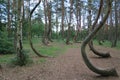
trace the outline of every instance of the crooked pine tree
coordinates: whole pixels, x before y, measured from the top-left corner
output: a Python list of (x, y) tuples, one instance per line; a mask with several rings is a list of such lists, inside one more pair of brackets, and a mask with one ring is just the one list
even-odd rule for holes
[[(94, 47), (93, 42), (91, 39), (90, 42), (88, 44), (89, 46), (91, 51), (96, 55), (100, 57), (105, 58), (111, 57), (109, 53), (108, 52), (106, 53), (101, 52), (97, 51)], [(90, 27), (89, 31), (90, 29), (89, 33), (90, 32), (93, 30), (94, 30), (95, 27), (97, 23), (101, 13), (103, 5), (103, 0), (101, 0), (100, 3), (100, 4), (97, 16), (95, 21), (92, 26), (92, 29), (91, 26), (91, 16), (90, 18), (89, 27), (90, 25), (89, 29)], [(89, 11), (90, 12), (91, 12), (91, 0), (89, 2), (89, 8), (90, 6)], [(92, 14), (90, 14), (90, 15), (91, 15)]]
[(118, 76), (118, 75), (115, 69), (113, 68), (108, 69), (104, 69), (96, 67), (91, 63), (86, 54), (86, 50), (85, 52), (86, 46), (89, 42), (96, 34), (102, 27), (104, 24), (110, 13), (111, 9), (111, 4), (112, 4), (111, 0), (107, 0), (107, 7), (108, 5), (107, 9), (108, 8), (107, 12), (104, 17), (101, 21), (99, 25), (97, 26), (99, 27), (95, 27), (95, 29), (86, 37), (81, 46), (81, 53), (84, 61), (88, 68), (92, 71), (102, 76)]
[(31, 17), (33, 13), (40, 3), (42, 1), (40, 0), (39, 1), (31, 11), (28, 19), (29, 27), (29, 41), (31, 49), (32, 49), (37, 56), (42, 57), (48, 57), (43, 55), (42, 55), (34, 48), (31, 38)]

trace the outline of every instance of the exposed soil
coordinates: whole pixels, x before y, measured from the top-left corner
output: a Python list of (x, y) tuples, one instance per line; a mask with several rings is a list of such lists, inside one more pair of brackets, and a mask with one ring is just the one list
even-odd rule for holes
[[(0, 72), (0, 80), (120, 80), (120, 78), (118, 77), (102, 77), (94, 73), (90, 70), (88, 69), (83, 60), (81, 56), (80, 49), (81, 48), (70, 48), (63, 54), (55, 58), (48, 58), (46, 62), (44, 63), (38, 64), (34, 64), (30, 66), (21, 67), (17, 67), (11, 68), (7, 66), (3, 66), (2, 72)], [(92, 62), (95, 66), (98, 66), (102, 68), (110, 68), (115, 67), (117, 71), (119, 76), (120, 76), (120, 50), (109, 48), (102, 47), (98, 46), (96, 46), (97, 50), (102, 51), (104, 52), (109, 51), (112, 57), (110, 58), (100, 58), (92, 53), (89, 49), (87, 49), (88, 55), (88, 56)], [(81, 46), (77, 44), (76, 44), (76, 46)]]

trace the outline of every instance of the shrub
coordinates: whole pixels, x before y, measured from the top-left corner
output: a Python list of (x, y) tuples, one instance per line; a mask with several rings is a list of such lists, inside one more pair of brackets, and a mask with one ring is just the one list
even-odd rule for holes
[(10, 63), (15, 66), (23, 66), (28, 64), (33, 63), (32, 59), (30, 59), (30, 58), (26, 51), (22, 51), (22, 56), (23, 56), (21, 60), (20, 57), (16, 56), (15, 58), (11, 59), (11, 62)]
[(8, 39), (7, 32), (8, 31), (3, 30), (5, 31), (0, 31), (0, 54), (10, 54), (15, 52), (14, 47), (12, 41), (12, 39), (11, 41), (9, 37)]

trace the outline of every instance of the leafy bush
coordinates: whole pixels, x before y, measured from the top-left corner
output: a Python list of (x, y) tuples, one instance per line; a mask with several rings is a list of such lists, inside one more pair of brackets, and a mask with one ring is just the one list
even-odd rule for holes
[(0, 31), (0, 54), (10, 54), (15, 52), (14, 47), (12, 41), (12, 39), (11, 41), (9, 37), (8, 39), (7, 32), (8, 31), (2, 30), (4, 31)]

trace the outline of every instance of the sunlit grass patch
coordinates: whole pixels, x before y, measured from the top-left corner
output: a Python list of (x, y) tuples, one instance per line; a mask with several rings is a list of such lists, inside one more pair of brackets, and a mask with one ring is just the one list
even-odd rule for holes
[[(41, 54), (47, 56), (55, 57), (56, 56), (64, 52), (67, 48), (64, 44), (63, 42), (59, 42), (55, 41), (52, 43), (51, 42), (49, 46), (47, 46), (43, 45), (41, 41), (41, 39), (37, 38), (36, 39), (32, 39), (33, 45), (36, 50)], [(25, 42), (24, 47), (24, 49), (26, 49), (30, 51), (30, 55), (32, 53), (34, 53), (30, 47), (29, 42), (23, 41)]]
[(40, 48), (39, 47), (39, 52), (43, 54), (43, 55), (52, 56), (54, 57), (61, 53), (64, 53), (62, 52), (66, 49), (61, 47), (60, 48), (57, 44), (57, 46), (52, 46), (46, 47), (48, 46), (44, 46)]

